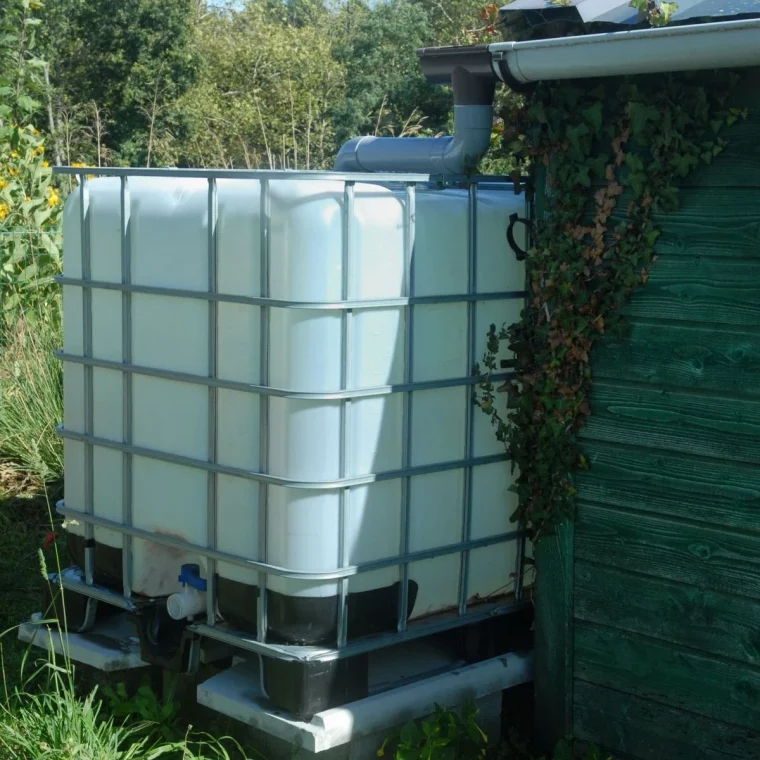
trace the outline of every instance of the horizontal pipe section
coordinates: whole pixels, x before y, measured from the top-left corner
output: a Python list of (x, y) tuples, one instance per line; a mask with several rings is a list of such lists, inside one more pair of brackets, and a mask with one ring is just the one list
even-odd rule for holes
[(421, 304), (469, 303), (475, 301), (485, 301), (519, 299), (526, 297), (526, 291), (513, 291), (425, 296), (360, 300), (347, 300), (324, 302), (294, 301), (181, 289), (116, 282), (87, 280), (59, 275), (54, 278), (57, 284), (67, 286), (87, 287), (92, 290), (106, 290), (160, 296), (277, 308), (322, 311), (342, 311), (362, 309), (381, 309)]
[[(138, 374), (162, 379), (261, 395), (312, 401), (332, 401), (383, 396), (412, 391), (471, 386), (481, 382), (480, 376), (473, 376), (441, 380), (412, 383), (319, 393), (298, 391), (226, 380), (181, 372), (88, 357), (58, 351), (55, 356), (62, 362), (113, 370), (131, 374)], [(495, 382), (509, 379), (515, 373), (498, 373), (490, 376), (491, 381)]]
[(413, 467), (325, 481), (300, 481), (238, 468), (226, 466), (220, 464), (127, 444), (121, 442), (67, 430), (58, 425), (57, 433), (61, 438), (99, 446), (106, 448), (156, 460), (259, 482), (264, 482), (272, 485), (307, 490), (336, 490), (344, 487), (361, 485), (419, 475), (429, 474), (507, 461), (507, 454), (493, 455)]
[(51, 583), (67, 590), (85, 595), (91, 598), (128, 611), (132, 611), (136, 609), (135, 604), (129, 599), (122, 595), (100, 586), (63, 577), (57, 574), (53, 574), (47, 577)]
[(93, 525), (169, 547), (179, 549), (185, 552), (194, 553), (226, 563), (272, 575), (298, 580), (311, 581), (331, 581), (406, 563), (418, 561), (508, 542), (519, 539), (525, 535), (525, 531), (513, 531), (469, 541), (446, 545), (381, 559), (328, 571), (296, 571), (263, 562), (248, 559), (169, 536), (140, 529), (133, 526), (126, 526), (114, 521), (92, 515), (87, 515), (66, 505), (63, 500), (56, 504), (57, 511), (68, 519)]

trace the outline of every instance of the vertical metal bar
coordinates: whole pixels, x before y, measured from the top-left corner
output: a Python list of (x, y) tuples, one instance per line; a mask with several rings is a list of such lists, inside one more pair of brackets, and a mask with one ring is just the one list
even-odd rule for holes
[[(468, 294), (476, 293), (477, 286), (477, 184), (473, 181), (468, 187), (468, 243), (467, 247), (468, 265)], [(463, 506), (461, 536), (462, 543), (470, 540), (472, 520), (472, 490), (473, 470), (472, 465), (464, 468)], [(470, 376), (475, 362), (476, 328), (476, 314), (477, 302), (471, 299), (467, 304), (467, 364), (464, 376)], [(458, 615), (465, 615), (467, 611), (467, 603), (470, 562), (470, 551), (466, 550), (461, 553), (460, 562), (460, 574)], [(473, 404), (469, 396), (470, 390), (468, 386), (465, 420), (465, 460), (471, 460), (473, 452), (474, 426)]]
[[(405, 277), (405, 296), (411, 298), (414, 294), (414, 265), (413, 258), (415, 231), (416, 205), (416, 186), (412, 183), (407, 183), (405, 192), (403, 233), (404, 237)], [(411, 477), (405, 477), (402, 482), (401, 507), (400, 513), (401, 529), (399, 554), (406, 555), (409, 549), (411, 518), (410, 504), (411, 488)], [(411, 391), (405, 394), (403, 414), (402, 467), (406, 470), (411, 464), (413, 395)], [(414, 327), (413, 323), (414, 305), (410, 302), (407, 307), (405, 325), (405, 383), (412, 383), (414, 372), (413, 364), (414, 352)], [(398, 609), (397, 628), (400, 633), (407, 629), (407, 620), (409, 585), (409, 567), (407, 561), (400, 564), (400, 587)]]
[[(93, 356), (92, 321), (92, 290), (89, 284), (91, 277), (90, 199), (87, 183), (87, 175), (79, 175), (81, 192), (80, 217), (83, 314), (83, 355), (89, 358)], [(94, 514), (94, 459), (93, 444), (84, 442), (85, 478), (84, 487), (85, 513), (89, 515)], [(94, 430), (93, 367), (85, 365), (83, 369), (84, 377), (84, 435), (93, 436)], [(94, 574), (94, 525), (86, 521), (84, 530), (85, 540), (85, 576), (87, 584), (92, 585)]]
[[(217, 291), (218, 268), (217, 245), (218, 201), (217, 182), (215, 178), (208, 178), (208, 291), (214, 295)], [(208, 304), (208, 376), (216, 379), (218, 372), (218, 301), (211, 299)], [(215, 472), (208, 471), (207, 476), (207, 546), (215, 550), (217, 541), (217, 477)], [(217, 459), (218, 432), (217, 425), (218, 388), (208, 387), (207, 455), (208, 461), (215, 463)], [(207, 623), (211, 626), (215, 625), (216, 615), (216, 561), (208, 556), (206, 577), (207, 585)]]
[[(351, 266), (353, 254), (353, 231), (355, 186), (353, 182), (345, 182), (342, 212), (343, 227), (342, 242), (342, 300), (348, 300), (351, 287)], [(348, 388), (351, 381), (353, 310), (348, 309), (342, 311), (341, 338), (341, 390)], [(340, 457), (339, 478), (347, 477), (349, 469), (350, 445), (349, 437), (351, 401), (342, 398), (340, 414)], [(348, 563), (347, 525), (350, 500), (350, 487), (339, 490), (339, 533), (338, 550), (340, 567), (345, 567)], [(347, 611), (348, 577), (339, 580), (339, 595), (337, 613), (337, 642), (338, 648), (345, 646), (347, 639)]]
[[(261, 298), (270, 298), (270, 267), (271, 247), (270, 234), (271, 212), (270, 186), (268, 180), (262, 179), (260, 183), (260, 277)], [(260, 310), (260, 385), (265, 386), (269, 385), (270, 343), (270, 307), (261, 305)], [(261, 394), (260, 398), (260, 472), (264, 473), (268, 472), (269, 462), (269, 395)], [(268, 485), (262, 482), (259, 486), (259, 560), (266, 563), (268, 554), (267, 545), (268, 513)], [(268, 623), (267, 604), (267, 574), (261, 571), (258, 575), (258, 586), (259, 590), (257, 624), (257, 637), (260, 642), (265, 642)]]
[[(128, 180), (124, 175), (121, 179), (121, 266), (122, 282), (126, 285), (131, 284), (131, 209)], [(133, 413), (132, 408), (132, 372), (122, 371), (122, 439), (127, 446), (132, 444)], [(132, 477), (133, 461), (131, 453), (125, 452), (122, 456), (122, 523), (127, 526), (132, 526)], [(132, 364), (132, 318), (131, 293), (126, 290), (122, 292), (122, 362), (126, 365)], [(133, 573), (132, 558), (132, 536), (124, 532), (122, 536), (122, 568), (124, 596), (130, 599), (132, 592)]]
[[(514, 597), (516, 601), (522, 601), (524, 590), (526, 547), (527, 538), (524, 536), (518, 539), (518, 550), (516, 560)], [(536, 209), (533, 201), (534, 193), (525, 190), (526, 216), (532, 223), (535, 222), (535, 217)], [(528, 297), (526, 293), (524, 307), (528, 308)], [(532, 245), (532, 240), (526, 239), (527, 247)], [(524, 280), (524, 286), (527, 294), (527, 280)], [(527, 229), (533, 229), (533, 224)]]

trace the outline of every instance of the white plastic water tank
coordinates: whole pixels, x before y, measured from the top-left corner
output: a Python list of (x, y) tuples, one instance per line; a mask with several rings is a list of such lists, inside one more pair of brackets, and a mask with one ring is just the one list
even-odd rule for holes
[[(488, 326), (518, 319), (523, 299), (491, 296), (524, 289), (523, 268), (505, 242), (510, 213), (525, 215), (525, 196), (483, 186), (477, 193), (477, 233), (474, 322), (475, 350), (468, 351), (468, 217), (467, 190), (418, 188), (412, 265), (415, 298), (409, 352), (406, 305), (352, 309), (345, 372), (342, 377), (342, 309), (287, 308), (293, 304), (404, 298), (407, 293), (404, 234), (405, 192), (374, 184), (356, 183), (351, 218), (346, 226), (344, 182), (326, 180), (275, 180), (269, 181), (268, 288), (262, 279), (261, 184), (258, 180), (220, 179), (217, 183), (217, 289), (220, 294), (289, 302), (267, 306), (219, 301), (216, 335), (217, 378), (237, 388), (219, 387), (216, 397), (217, 464), (305, 483), (368, 476), (347, 491), (346, 554), (351, 565), (399, 555), (403, 539), (402, 506), (408, 486), (410, 553), (462, 542), (465, 505), (471, 503), (470, 539), (480, 539), (516, 529), (508, 520), (514, 506), (509, 463), (487, 459), (504, 453), (485, 415), (473, 408), (469, 445), (467, 423), (473, 387), (454, 383), (471, 375), (472, 359), (483, 356)], [(120, 180), (106, 177), (88, 182), (91, 279), (117, 287), (92, 289), (93, 514), (120, 524), (123, 493), (130, 493), (133, 527), (207, 546), (207, 472), (187, 464), (207, 462), (209, 433), (209, 300), (147, 290), (162, 288), (202, 294), (208, 292), (208, 182), (200, 178), (129, 178), (131, 301), (131, 444), (147, 453), (131, 456), (131, 488), (123, 489), (124, 463), (123, 360), (122, 227)], [(273, 485), (223, 472), (215, 480), (217, 550), (297, 571), (329, 571), (339, 568), (340, 488), (308, 488)], [(85, 401), (84, 336), (83, 288), (71, 283), (64, 286), (65, 495), (67, 509), (85, 511)], [(201, 554), (134, 538), (132, 592), (156, 597), (177, 592), (179, 567), (190, 562), (206, 566)], [(417, 586), (412, 618), (458, 606), (461, 559), (458, 552), (410, 563), (409, 578)], [(501, 594), (513, 586), (518, 541), (475, 548), (469, 554), (467, 597), (471, 601)], [(351, 398), (343, 445), (341, 400), (270, 395), (265, 402), (245, 385), (324, 395), (339, 390), (343, 381), (350, 391), (411, 383), (427, 383), (412, 394), (409, 448), (405, 464), (405, 398), (403, 391)], [(81, 191), (69, 196), (64, 215), (64, 278), (82, 278)], [(286, 598), (334, 598), (337, 581), (307, 581), (269, 575), (267, 589)], [(351, 576), (348, 594), (392, 587), (400, 581), (398, 565)], [(123, 538), (117, 530), (95, 527), (96, 557), (120, 557)], [(219, 579), (252, 588), (259, 582), (256, 570), (219, 562)], [(266, 558), (260, 555), (260, 497), (266, 496)], [(475, 460), (468, 492), (464, 461), (468, 453)], [(351, 239), (348, 273), (343, 273), (346, 229)], [(413, 469), (411, 477), (382, 478), (406, 465)], [(195, 376), (200, 382), (157, 376), (168, 372)], [(150, 451), (179, 456), (183, 464), (151, 456)], [(82, 537), (85, 525), (77, 520), (68, 530)], [(111, 562), (110, 577), (120, 573), (119, 559)], [(262, 429), (262, 408), (269, 420)]]

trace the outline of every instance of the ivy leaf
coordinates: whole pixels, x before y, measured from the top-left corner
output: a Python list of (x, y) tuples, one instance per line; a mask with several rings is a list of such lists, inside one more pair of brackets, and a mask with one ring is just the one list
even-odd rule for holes
[(584, 121), (592, 130), (594, 134), (598, 134), (601, 130), (603, 122), (603, 105), (601, 101), (598, 101), (582, 111), (582, 117)]
[(629, 103), (629, 114), (631, 121), (631, 127), (633, 136), (640, 141), (649, 122), (658, 122), (661, 118), (660, 112), (656, 107), (633, 101)]

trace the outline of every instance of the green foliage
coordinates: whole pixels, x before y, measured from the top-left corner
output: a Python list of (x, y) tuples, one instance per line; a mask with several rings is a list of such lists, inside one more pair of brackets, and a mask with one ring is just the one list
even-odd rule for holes
[(343, 97), (334, 101), (331, 113), (338, 144), (359, 134), (399, 134), (410, 115), (416, 112), (425, 117), (424, 128), (434, 132), (444, 128), (452, 102), (450, 92), (446, 89), (429, 85), (421, 75), (415, 50), (428, 44), (433, 36), (427, 13), (421, 6), (400, 0), (389, 0), (371, 7), (362, 0), (349, 0), (336, 17), (334, 27), (334, 57), (345, 71), (346, 90)]
[[(732, 73), (702, 73), (539, 86), (521, 117), (526, 134), (510, 146), (525, 163), (537, 166), (537, 178), (544, 191), (545, 214), (537, 222), (533, 244), (526, 261), (528, 300), (519, 323), (490, 330), (482, 369), (479, 404), (495, 426), (497, 438), (505, 444), (517, 474), (515, 486), (519, 506), (512, 518), (524, 523), (537, 539), (574, 513), (575, 494), (571, 472), (590, 466), (576, 441), (589, 413), (592, 384), (591, 349), (605, 335), (623, 329), (620, 311), (634, 288), (647, 281), (659, 232), (654, 215), (678, 208), (678, 182), (698, 165), (711, 162), (726, 146), (720, 132), (747, 113), (727, 108), (728, 98), (738, 80)], [(497, 354), (503, 340), (514, 354), (515, 377), (503, 386), (507, 410), (501, 409), (490, 375), (497, 369)]]
[(631, 0), (629, 5), (645, 14), (646, 18), (652, 26), (663, 26), (667, 25), (678, 8), (678, 2), (668, 2), (660, 1), (659, 3), (654, 0)]
[(39, 103), (32, 95), (41, 84), (41, 70), (44, 64), (36, 55), (36, 31), (38, 20), (34, 16), (33, 4), (28, 0), (12, 0), (0, 16), (0, 304), (4, 319), (15, 319), (23, 308), (35, 314), (42, 313), (41, 307), (54, 297), (53, 277), (60, 271), (58, 220), (61, 204), (60, 194), (52, 183), (51, 171), (45, 158), (45, 147), (39, 132), (31, 122)]
[(62, 366), (54, 354), (61, 344), (60, 325), (54, 317), (30, 323), (22, 319), (6, 325), (0, 332), (0, 448), (0, 457), (5, 458), (41, 483), (56, 481), (63, 476), (63, 451), (62, 442), (55, 432), (56, 425), (63, 420)]
[(461, 715), (436, 705), (435, 713), (429, 720), (422, 722), (421, 728), (414, 722), (407, 723), (397, 736), (387, 739), (377, 752), (378, 757), (382, 757), (387, 753), (396, 760), (481, 760), (486, 754), (488, 738), (477, 724), (477, 709), (471, 704), (467, 704), (462, 708)]
[(46, 49), (54, 92), (56, 136), (64, 162), (84, 160), (90, 163), (120, 163), (128, 165), (167, 165), (177, 161), (176, 147), (187, 135), (187, 120), (177, 102), (194, 82), (197, 64), (190, 45), (193, 25), (199, 6), (191, 0), (103, 0), (57, 0), (44, 11)]
[(144, 727), (148, 732), (159, 733), (166, 739), (177, 739), (178, 706), (172, 699), (161, 701), (146, 679), (133, 695), (128, 693), (125, 683), (119, 682), (115, 687), (105, 686), (102, 692), (108, 701), (108, 711), (111, 716), (123, 720), (130, 718), (138, 718), (145, 722)]
[(190, 163), (250, 168), (325, 168), (335, 151), (334, 131), (327, 114), (333, 103), (341, 99), (344, 92), (344, 71), (332, 57), (332, 43), (325, 28), (283, 22), (278, 11), (274, 20), (262, 3), (253, 2), (237, 13), (219, 9), (209, 12), (198, 25), (196, 32), (196, 50), (205, 63), (198, 83), (182, 101), (183, 108), (191, 117), (194, 137), (187, 142), (186, 153)]

